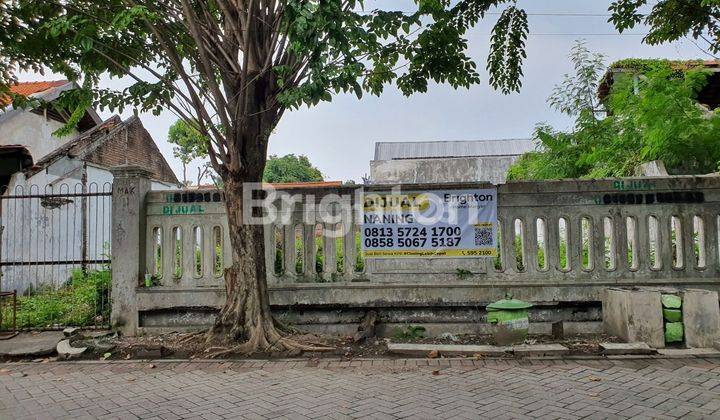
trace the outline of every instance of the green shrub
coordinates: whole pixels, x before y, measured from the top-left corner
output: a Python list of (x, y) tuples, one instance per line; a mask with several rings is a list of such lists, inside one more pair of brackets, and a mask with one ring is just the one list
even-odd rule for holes
[(182, 273), (183, 267), (182, 269), (183, 258), (182, 241), (175, 239), (174, 256), (174, 267), (173, 274), (176, 279), (182, 278)]
[(697, 103), (697, 95), (707, 85), (710, 72), (700, 66), (678, 72), (666, 61), (644, 61), (641, 74), (616, 73), (610, 94), (599, 104), (596, 99), (601, 76), (606, 70), (601, 56), (589, 52), (583, 43), (575, 45), (571, 55), (576, 73), (555, 88), (548, 101), (553, 108), (575, 118), (574, 127), (568, 131), (557, 130), (546, 124), (538, 125), (534, 134), (538, 149), (520, 157), (508, 171), (508, 180), (530, 180), (576, 178), (600, 178), (633, 176), (636, 165), (653, 160), (662, 160), (670, 174), (703, 174), (716, 171), (720, 160), (720, 113), (706, 109)]
[(409, 325), (404, 329), (397, 327), (393, 330), (393, 335), (395, 339), (400, 340), (414, 340), (424, 338), (426, 332), (426, 328), (422, 326), (417, 326)]
[[(33, 290), (26, 296), (18, 296), (17, 328), (44, 328), (56, 325), (65, 326), (86, 326), (104, 324), (109, 321), (110, 305), (111, 273), (109, 269), (84, 272), (80, 270), (74, 270), (69, 281), (58, 289), (47, 286)], [(12, 314), (10, 305), (3, 305), (2, 327), (7, 328), (11, 326)]]
[(220, 244), (216, 244), (214, 248), (215, 248), (215, 254), (213, 272), (216, 275), (223, 274), (224, 268), (223, 249)]
[[(315, 236), (315, 268), (314, 273), (318, 274), (322, 273), (324, 265), (324, 254), (323, 237)], [(284, 263), (284, 253), (281, 239), (276, 241), (274, 269), (275, 274), (280, 276), (285, 272)], [(303, 274), (303, 248), (304, 244), (302, 238), (297, 237), (295, 244), (296, 254), (294, 270), (296, 274)], [(354, 270), (360, 272), (364, 270), (364, 257), (361, 251), (361, 240), (359, 231), (355, 236), (356, 257)], [(344, 269), (343, 241), (332, 238), (336, 245), (336, 268), (338, 273), (343, 273)], [(316, 276), (319, 281), (320, 276)]]
[[(525, 261), (523, 261), (523, 256), (522, 241), (520, 235), (516, 235), (514, 242), (514, 250), (516, 267), (519, 271), (523, 271), (525, 268)], [(561, 240), (559, 244), (559, 267), (563, 268), (567, 267), (567, 241)], [(545, 250), (538, 246), (537, 255), (537, 267), (540, 268), (545, 267)], [(588, 249), (589, 249), (587, 240), (585, 240), (583, 248), (583, 266), (587, 266), (589, 261)], [(498, 270), (502, 268), (500, 256), (501, 250), (500, 245), (498, 245), (498, 255), (494, 260), (494, 267)]]

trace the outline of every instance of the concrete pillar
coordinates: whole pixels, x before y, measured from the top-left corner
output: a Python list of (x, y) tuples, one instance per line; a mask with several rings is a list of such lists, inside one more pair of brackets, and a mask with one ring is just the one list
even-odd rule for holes
[(713, 343), (720, 338), (720, 306), (718, 302), (718, 293), (714, 291), (694, 289), (688, 289), (683, 294), (683, 319), (686, 347), (699, 348), (713, 347)]
[(632, 289), (610, 288), (605, 291), (602, 303), (603, 322), (605, 333), (616, 336), (628, 342), (644, 342), (654, 348), (665, 348), (662, 312), (661, 293), (657, 291), (644, 289)]
[(125, 165), (110, 169), (114, 177), (113, 186), (112, 215), (111, 229), (112, 239), (112, 300), (111, 325), (125, 335), (132, 336), (136, 335), (138, 324), (138, 318), (136, 290), (145, 274), (145, 265), (146, 225), (145, 202), (147, 192), (151, 190), (150, 172), (138, 166)]
[(663, 160), (655, 160), (640, 164), (634, 168), (634, 176), (657, 177), (661, 177), (669, 175), (664, 164)]

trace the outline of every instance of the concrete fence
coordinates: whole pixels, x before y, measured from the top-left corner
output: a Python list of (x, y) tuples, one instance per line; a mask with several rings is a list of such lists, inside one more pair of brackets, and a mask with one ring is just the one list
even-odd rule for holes
[[(598, 322), (602, 291), (609, 286), (654, 285), (720, 290), (720, 177), (655, 177), (640, 178), (507, 183), (498, 187), (499, 257), (462, 259), (362, 259), (357, 238), (359, 228), (356, 210), (342, 212), (357, 200), (356, 187), (287, 190), (303, 196), (303, 201), (284, 211), (285, 221), (265, 227), (265, 255), (257, 255), (266, 261), (272, 303), (281, 319), (325, 330), (347, 331), (369, 307), (378, 310), (389, 327), (409, 322), (441, 324), (438, 328), (483, 322), (483, 306), (509, 293), (537, 304), (536, 321)], [(117, 171), (113, 204), (113, 289), (117, 323), (129, 334), (205, 327), (224, 300), (223, 267), (230, 263), (229, 239), (222, 191), (151, 191), (144, 172), (134, 167)], [(402, 185), (402, 191), (487, 188), (487, 184)], [(343, 198), (327, 205), (322, 199), (332, 193)], [(337, 215), (332, 225), (320, 222), (325, 214)], [(365, 186), (365, 190), (386, 191), (393, 186)]]

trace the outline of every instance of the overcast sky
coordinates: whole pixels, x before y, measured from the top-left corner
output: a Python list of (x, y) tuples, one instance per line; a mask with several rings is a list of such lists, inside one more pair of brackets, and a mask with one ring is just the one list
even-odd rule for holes
[[(427, 93), (404, 98), (394, 87), (388, 87), (380, 98), (366, 95), (360, 101), (353, 95), (337, 95), (331, 103), (323, 103), (311, 109), (305, 108), (286, 113), (270, 139), (269, 154), (304, 154), (321, 170), (327, 180), (360, 180), (369, 170), (369, 162), (373, 157), (375, 141), (466, 140), (516, 138), (529, 137), (538, 122), (548, 122), (559, 128), (568, 127), (569, 120), (548, 108), (546, 100), (552, 89), (571, 68), (567, 54), (576, 39), (585, 39), (590, 49), (605, 55), (608, 63), (628, 57), (665, 58), (674, 59), (709, 58), (689, 40), (656, 47), (641, 44), (642, 35), (618, 35), (607, 21), (609, 0), (519, 0), (517, 4), (528, 12), (531, 33), (527, 45), (528, 56), (524, 66), (525, 75), (520, 93), (505, 96), (489, 87), (484, 69), (488, 50), (490, 31), (498, 15), (490, 15), (469, 33), (469, 53), (476, 61), (481, 72), (482, 83), (469, 89), (455, 90), (445, 85), (431, 85)], [(141, 119), (178, 175), (181, 176), (181, 165), (172, 155), (172, 147), (166, 140), (168, 127), (176, 120), (172, 114), (164, 113), (159, 116), (141, 114)], [(401, 10), (410, 10), (404, 1), (385, 1), (384, 4), (398, 4)], [(642, 27), (631, 30), (631, 34), (642, 34), (646, 30)], [(22, 80), (37, 79), (31, 75), (22, 75)], [(589, 14), (593, 16), (568, 16), (568, 14)], [(132, 111), (127, 111), (124, 116), (132, 115)]]

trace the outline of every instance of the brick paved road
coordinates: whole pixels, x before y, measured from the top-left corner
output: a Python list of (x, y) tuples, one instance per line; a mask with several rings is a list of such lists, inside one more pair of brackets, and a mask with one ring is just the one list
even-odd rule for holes
[(536, 360), (514, 361), (488, 360), (410, 360), (331, 362), (294, 361), (290, 362), (157, 362), (153, 369), (149, 363), (84, 363), (0, 364), (0, 418), (294, 418), (525, 418), (621, 418), (628, 417), (649, 418), (699, 417), (720, 418), (720, 359), (640, 360), (596, 360), (584, 361)]

